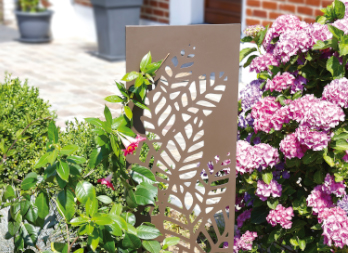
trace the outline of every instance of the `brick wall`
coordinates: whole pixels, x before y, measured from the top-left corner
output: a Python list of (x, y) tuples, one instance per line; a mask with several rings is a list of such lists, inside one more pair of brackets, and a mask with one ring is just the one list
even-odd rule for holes
[[(144, 0), (144, 2), (143, 6), (141, 10), (141, 18), (159, 22), (164, 23), (169, 23), (169, 0)], [(75, 3), (86, 6), (91, 6), (90, 0), (75, 0)]]
[(3, 21), (3, 17), (4, 19), (3, 14), (3, 0), (0, 0), (0, 25)]
[(169, 23), (169, 0), (144, 0), (144, 4), (141, 11), (141, 18), (142, 18), (163, 23)]
[(293, 14), (297, 16), (302, 20), (310, 23), (315, 21), (316, 16), (323, 14), (320, 9), (332, 4), (333, 0), (246, 0), (247, 4), (246, 9), (246, 25), (252, 25), (261, 24), (265, 26), (275, 20), (278, 16), (286, 14)]

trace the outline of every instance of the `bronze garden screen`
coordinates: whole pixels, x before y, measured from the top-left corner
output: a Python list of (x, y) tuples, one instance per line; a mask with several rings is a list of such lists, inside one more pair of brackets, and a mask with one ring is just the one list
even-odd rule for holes
[[(181, 240), (178, 253), (204, 252), (210, 248), (212, 253), (221, 252), (232, 252), (234, 231), (235, 177), (235, 158), (237, 135), (238, 87), (239, 66), (238, 64), (239, 54), (240, 24), (226, 25), (168, 26), (158, 27), (127, 27), (126, 45), (127, 72), (139, 69), (139, 63), (144, 55), (151, 51), (153, 60), (157, 61), (169, 56), (156, 74), (155, 84), (147, 95), (146, 102), (150, 111), (134, 108), (134, 130), (142, 136), (151, 133), (151, 137), (145, 143), (150, 147), (145, 164), (139, 161), (140, 147), (135, 156), (127, 156), (129, 164), (140, 164), (148, 167), (152, 157), (153, 163), (152, 170), (156, 176), (156, 180), (162, 183), (165, 189), (159, 190), (156, 214), (151, 217), (151, 222), (159, 228), (164, 236), (178, 236)], [(224, 243), (229, 245), (229, 249), (223, 247)]]

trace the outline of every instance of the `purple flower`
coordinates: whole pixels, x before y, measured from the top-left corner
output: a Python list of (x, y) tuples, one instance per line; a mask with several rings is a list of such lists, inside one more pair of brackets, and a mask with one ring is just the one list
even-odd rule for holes
[(343, 210), (348, 214), (348, 195), (345, 195), (342, 199), (337, 202), (337, 206), (341, 208)]
[(255, 195), (259, 197), (262, 201), (266, 201), (268, 197), (272, 196), (271, 195), (275, 198), (276, 197), (281, 197), (282, 191), (282, 187), (276, 180), (272, 180), (268, 186), (264, 181), (258, 180), (257, 185), (257, 189)]

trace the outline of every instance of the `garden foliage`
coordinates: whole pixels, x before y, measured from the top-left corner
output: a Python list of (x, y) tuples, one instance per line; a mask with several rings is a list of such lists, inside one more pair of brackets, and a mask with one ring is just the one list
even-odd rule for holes
[[(239, 120), (239, 140), (237, 144), (237, 177), (236, 230), (234, 252), (345, 252), (348, 248), (348, 198), (346, 188), (348, 176), (348, 120), (348, 74), (347, 70), (348, 50), (348, 4), (335, 0), (333, 4), (322, 10), (323, 15), (318, 17), (316, 23), (308, 24), (293, 15), (280, 16), (270, 27), (255, 26), (247, 28), (242, 42), (255, 42), (256, 47), (243, 49), (240, 54), (240, 60), (246, 59), (245, 67), (250, 66), (250, 71), (256, 71), (258, 79), (248, 84), (241, 93)], [(258, 50), (261, 55), (251, 55)]]
[[(157, 197), (158, 183), (150, 169), (134, 164), (131, 169), (127, 169), (125, 156), (133, 153), (138, 146), (146, 137), (134, 134), (132, 130), (132, 112), (130, 108), (130, 103), (145, 109), (144, 100), (146, 95), (147, 85), (151, 85), (156, 71), (160, 66), (161, 62), (152, 63), (150, 52), (142, 60), (140, 66), (141, 73), (133, 72), (125, 75), (124, 80), (129, 81), (136, 79), (142, 79), (128, 90), (120, 83), (115, 83), (123, 96), (111, 96), (105, 99), (110, 102), (122, 102), (124, 111), (119, 117), (113, 118), (107, 105), (104, 110), (105, 121), (95, 118), (86, 119), (93, 127), (94, 136), (88, 131), (84, 131), (85, 124), (77, 124), (73, 129), (68, 125), (68, 132), (60, 134), (54, 122), (50, 121), (47, 132), (48, 141), (45, 146), (45, 151), (33, 166), (27, 166), (33, 170), (26, 175), (19, 185), (9, 184), (5, 187), (2, 199), (2, 207), (9, 207), (9, 217), (7, 239), (14, 238), (15, 252), (58, 252), (67, 253), (72, 252), (79, 253), (86, 252), (135, 253), (139, 249), (152, 253), (167, 252), (168, 247), (178, 243), (178, 238), (173, 237), (164, 239), (162, 246), (155, 239), (162, 234), (152, 223), (137, 221), (144, 207), (154, 205)], [(47, 225), (46, 219), (55, 207), (60, 215), (53, 215), (57, 224), (56, 229), (63, 231), (63, 237), (58, 241), (51, 243), (51, 250), (42, 251), (38, 245), (40, 231)], [(112, 189), (111, 194), (100, 194), (88, 179), (96, 171), (102, 171), (97, 167), (100, 166), (108, 176), (97, 180), (103, 187)], [(113, 192), (118, 182), (124, 191), (124, 201), (115, 200)], [(25, 135), (23, 131), (16, 134), (17, 139)], [(74, 128), (81, 138), (74, 140), (75, 135)], [(28, 130), (35, 120), (29, 119)], [(1, 161), (7, 166), (8, 159)], [(12, 146), (16, 146), (18, 142), (14, 141)], [(60, 136), (64, 136), (64, 141), (60, 140)], [(5, 153), (7, 157), (9, 149), (7, 148)], [(87, 157), (78, 155), (87, 153)], [(95, 138), (95, 143), (89, 139)], [(88, 170), (82, 167), (88, 165)]]

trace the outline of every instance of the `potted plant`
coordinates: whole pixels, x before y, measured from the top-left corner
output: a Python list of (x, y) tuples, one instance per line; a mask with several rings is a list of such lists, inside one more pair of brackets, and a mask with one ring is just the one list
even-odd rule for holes
[(48, 42), (51, 40), (50, 27), (51, 17), (53, 12), (47, 9), (50, 5), (47, 0), (18, 0), (17, 5), (17, 9), (15, 12), (18, 26), (20, 34), (20, 41), (25, 42), (33, 43)]
[(97, 55), (108, 60), (116, 60), (125, 58), (125, 25), (138, 25), (140, 18), (140, 9), (143, 3), (143, 0), (90, 0), (93, 6), (98, 40), (98, 51)]

